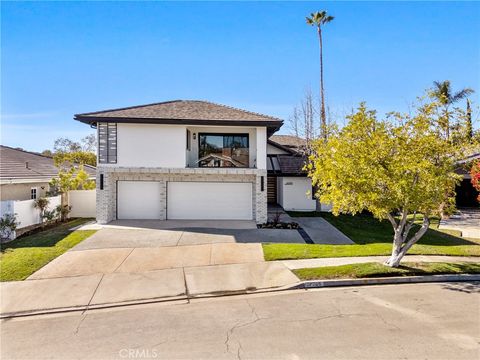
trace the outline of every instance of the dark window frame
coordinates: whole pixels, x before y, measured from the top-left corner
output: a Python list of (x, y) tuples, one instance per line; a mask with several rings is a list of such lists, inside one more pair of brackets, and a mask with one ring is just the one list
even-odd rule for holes
[[(250, 134), (248, 133), (231, 133), (217, 132), (219, 133), (211, 132), (199, 132), (197, 141), (198, 143), (198, 159), (200, 159), (201, 143), (201, 137), (204, 136), (224, 136), (222, 137), (229, 136), (245, 136), (247, 141), (248, 157), (248, 163), (246, 167), (241, 167), (244, 168), (249, 168), (250, 166)], [(199, 164), (198, 165), (199, 167), (203, 167)]]

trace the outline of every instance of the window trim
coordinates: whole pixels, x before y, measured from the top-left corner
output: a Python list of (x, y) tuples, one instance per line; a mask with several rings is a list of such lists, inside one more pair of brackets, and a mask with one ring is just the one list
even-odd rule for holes
[(30, 198), (31, 200), (35, 200), (38, 199), (38, 187), (31, 187), (30, 190)]
[[(197, 137), (198, 147), (198, 153), (197, 155), (198, 159), (196, 160), (200, 159), (200, 151), (201, 147), (200, 140), (202, 136), (224, 136), (222, 137), (229, 136), (246, 136), (247, 140), (247, 144), (248, 152), (249, 157), (248, 166), (242, 168), (249, 168), (250, 166), (250, 134), (248, 133), (231, 133), (217, 132), (219, 133), (213, 132), (199, 132)], [(199, 163), (197, 167), (202, 167)]]
[(191, 133), (189, 129), (186, 129), (186, 150), (190, 151), (191, 149)]

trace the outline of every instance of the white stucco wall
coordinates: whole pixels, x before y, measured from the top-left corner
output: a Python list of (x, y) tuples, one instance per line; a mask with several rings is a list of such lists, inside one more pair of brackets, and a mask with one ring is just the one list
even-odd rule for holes
[(304, 177), (279, 177), (277, 186), (278, 190), (278, 202), (286, 211), (315, 211), (316, 207), (316, 202), (312, 198), (312, 183), (310, 178)]
[(272, 145), (267, 143), (267, 154), (270, 155), (286, 154), (290, 154), (287, 151), (283, 150)]
[(183, 168), (186, 166), (186, 126), (150, 124), (123, 124), (119, 123), (117, 126), (117, 162), (116, 166), (131, 167), (150, 167)]
[(256, 142), (257, 160), (256, 165), (258, 169), (266, 169), (267, 167), (266, 163), (267, 151), (267, 140), (266, 127), (257, 127), (256, 130)]
[(49, 189), (49, 180), (44, 182), (35, 182), (8, 184), (4, 184), (0, 185), (0, 200), (31, 200), (31, 188), (37, 188), (37, 198), (44, 197), (46, 196), (46, 193)]

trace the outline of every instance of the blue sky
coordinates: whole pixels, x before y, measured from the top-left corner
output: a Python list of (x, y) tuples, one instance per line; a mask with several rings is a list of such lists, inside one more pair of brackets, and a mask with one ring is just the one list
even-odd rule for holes
[(287, 119), (294, 105), (299, 102), (306, 87), (316, 90), (318, 81), (318, 48), (315, 30), (306, 25), (303, 17), (313, 11), (325, 9), (337, 18), (325, 30), (325, 83), (328, 103), (334, 113), (343, 114), (363, 100), (381, 112), (394, 110), (406, 111), (410, 103), (436, 80), (451, 80), (455, 88), (469, 86), (480, 92), (480, 4), (474, 2), (216, 2), (1, 2), (1, 144), (37, 151), (52, 147), (54, 139), (61, 136), (78, 139), (93, 131), (87, 126), (73, 120), (72, 114), (175, 99), (203, 99), (265, 113)]

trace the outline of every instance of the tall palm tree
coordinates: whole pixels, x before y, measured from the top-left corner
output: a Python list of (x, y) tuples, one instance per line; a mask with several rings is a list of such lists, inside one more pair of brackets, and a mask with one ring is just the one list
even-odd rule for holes
[(475, 91), (469, 88), (465, 88), (457, 92), (452, 91), (450, 80), (446, 80), (442, 82), (434, 81), (434, 86), (431, 93), (433, 97), (439, 101), (444, 107), (444, 120), (442, 126), (444, 127), (446, 139), (450, 139), (449, 106), (465, 98)]
[(467, 138), (469, 142), (471, 142), (473, 138), (473, 132), (472, 117), (471, 104), (469, 99), (467, 98), (466, 120), (466, 128)]
[(332, 21), (335, 17), (328, 15), (326, 11), (321, 11), (319, 12), (311, 13), (310, 17), (306, 17), (306, 23), (312, 26), (316, 26), (318, 35), (320, 52), (320, 84), (321, 106), (320, 112), (321, 124), (321, 136), (325, 139), (327, 135), (327, 125), (326, 120), (325, 101), (324, 89), (323, 72), (323, 54), (322, 31), (322, 26)]

